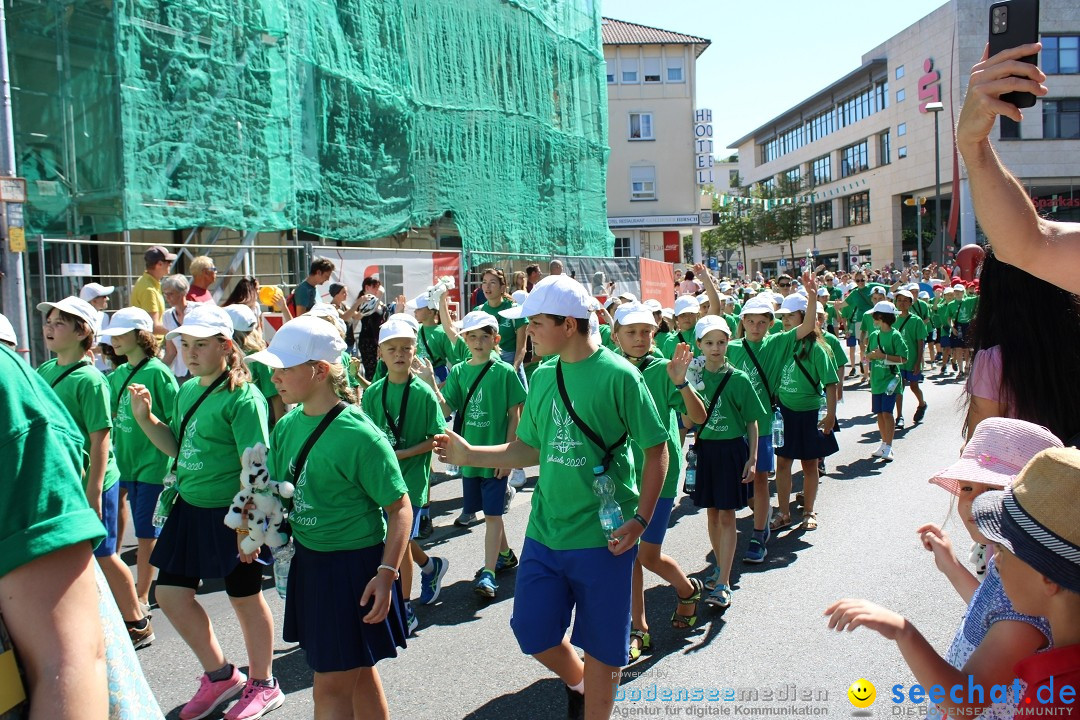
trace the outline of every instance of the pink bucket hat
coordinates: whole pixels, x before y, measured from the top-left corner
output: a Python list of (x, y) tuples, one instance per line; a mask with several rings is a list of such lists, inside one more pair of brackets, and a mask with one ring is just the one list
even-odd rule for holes
[(966, 446), (961, 457), (957, 462), (934, 475), (929, 482), (940, 486), (954, 495), (959, 495), (960, 482), (974, 482), (1002, 487), (1008, 487), (1026, 464), (1038, 453), (1050, 448), (1062, 448), (1062, 442), (1046, 428), (1029, 422), (1001, 417), (990, 417), (979, 423)]

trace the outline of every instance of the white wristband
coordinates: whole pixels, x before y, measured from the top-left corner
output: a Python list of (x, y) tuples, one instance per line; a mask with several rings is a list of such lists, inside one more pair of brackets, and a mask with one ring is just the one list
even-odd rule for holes
[(394, 573), (395, 579), (399, 578), (400, 574), (397, 568), (386, 564), (380, 564), (377, 569), (377, 571), (388, 570)]

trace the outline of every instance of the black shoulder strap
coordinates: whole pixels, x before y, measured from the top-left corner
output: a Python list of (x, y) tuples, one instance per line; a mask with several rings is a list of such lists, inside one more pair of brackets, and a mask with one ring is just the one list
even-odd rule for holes
[(483, 367), (467, 393), (462, 408), (455, 414), (454, 423), (454, 432), (460, 434), (463, 426), (464, 416), (463, 414), (467, 409), (471, 401), (481, 382), (488, 371), (494, 364), (494, 360), (489, 360)]
[(903, 332), (903, 330), (906, 325), (911, 319), (910, 313), (908, 316), (904, 317), (902, 322), (897, 329), (899, 332)]
[(396, 449), (398, 444), (401, 440), (401, 433), (404, 427), (408, 404), (410, 389), (414, 377), (410, 374), (405, 384), (402, 395), (402, 400), (398, 415), (397, 422), (390, 414), (388, 404), (388, 387), (390, 383), (389, 377), (384, 378), (384, 384), (382, 390), (382, 402), (384, 414), (388, 427), (393, 435), (393, 445)]
[(187, 426), (197, 409), (210, 394), (226, 381), (229, 375), (228, 370), (217, 377), (206, 389), (187, 412), (182, 419), (177, 438), (177, 455), (174, 459), (171, 472), (175, 475), (178, 466), (179, 454), (179, 450), (182, 445), (184, 435)]
[(151, 358), (147, 356), (135, 366), (133, 368), (124, 381), (119, 390), (116, 399), (116, 405), (118, 409), (124, 393), (136, 374), (148, 363)]
[(766, 375), (752, 348), (751, 347), (748, 340), (744, 339), (743, 346), (755, 368), (756, 371), (764, 386), (771, 405), (775, 408), (776, 404), (776, 400), (772, 392)]
[(433, 361), (435, 357), (431, 349), (426, 337), (426, 333), (424, 333), (425, 326), (421, 326), (420, 330), (418, 334), (424, 346), (428, 359)]
[(794, 361), (799, 369), (806, 378), (810, 385), (816, 387), (818, 395), (824, 395), (824, 391), (821, 385), (820, 381), (815, 381), (800, 360), (797, 354), (793, 354)]
[[(881, 339), (880, 330), (877, 337), (878, 341), (879, 351), (887, 355), (889, 353), (885, 353)], [(886, 360), (882, 360), (890, 369), (892, 375), (896, 375), (898, 373), (897, 369), (895, 365), (888, 365)]]
[(713, 395), (712, 395), (706, 414), (706, 423), (710, 419), (718, 401), (721, 396), (733, 373), (733, 369), (729, 367)]
[(606, 446), (602, 439), (582, 421), (575, 411), (567, 393), (561, 369), (561, 359), (556, 362), (556, 374), (557, 384), (563, 404), (569, 416), (574, 423), (586, 436), (592, 442), (603, 451), (604, 455), (601, 464), (605, 473), (613, 457), (613, 451), (625, 442), (629, 435), (625, 432), (612, 446)]
[(66, 370), (51, 383), (50, 387), (55, 388), (65, 379), (80, 368), (88, 366), (90, 363), (86, 361), (81, 361)]
[(346, 402), (340, 401), (329, 410), (308, 438), (294, 462), (291, 481), (296, 484), (310, 452), (317, 441), (337, 416), (347, 408)]

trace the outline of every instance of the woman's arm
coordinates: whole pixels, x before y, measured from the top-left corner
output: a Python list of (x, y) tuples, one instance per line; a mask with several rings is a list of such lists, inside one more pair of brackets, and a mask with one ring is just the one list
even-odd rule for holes
[(710, 301), (710, 309), (709, 314), (716, 315), (721, 315), (722, 313), (719, 295), (712, 277), (703, 263), (694, 264), (694, 272), (696, 278), (701, 277), (702, 281)]

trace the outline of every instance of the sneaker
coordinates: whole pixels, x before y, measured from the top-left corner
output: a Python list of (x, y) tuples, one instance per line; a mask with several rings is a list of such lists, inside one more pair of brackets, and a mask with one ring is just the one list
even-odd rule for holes
[(517, 567), (519, 563), (519, 559), (511, 548), (508, 556), (505, 556), (500, 553), (497, 558), (495, 570), (498, 573)]
[(928, 405), (924, 403), (924, 404), (918, 406), (913, 419), (914, 423), (920, 423), (924, 417), (927, 409)]
[(281, 690), (276, 680), (270, 679), (269, 685), (259, 681), (249, 679), (245, 685), (240, 700), (227, 711), (224, 716), (225, 720), (255, 720), (280, 707), (284, 702), (284, 694)]
[(895, 424), (895, 429), (903, 429), (905, 426), (905, 419), (901, 416), (896, 419)]
[(887, 461), (891, 461), (895, 459), (895, 455), (893, 450), (890, 446), (886, 446), (883, 450), (881, 455), (881, 459)]
[(718, 584), (715, 588), (704, 600), (706, 604), (723, 609), (728, 608), (731, 604), (732, 592), (728, 585)]
[(208, 675), (204, 673), (200, 678), (200, 686), (194, 697), (181, 709), (179, 717), (183, 720), (199, 720), (206, 717), (212, 713), (218, 705), (240, 693), (244, 688), (247, 678), (234, 665), (232, 676), (222, 681), (211, 681)]
[(516, 494), (516, 490), (512, 486), (508, 485), (505, 492), (504, 497), (504, 514), (509, 512), (512, 501)]
[(585, 698), (583, 694), (574, 690), (569, 686), (565, 686), (567, 695), (567, 716), (568, 720), (584, 720), (585, 706)]
[(824, 459), (819, 459), (818, 464), (818, 471), (820, 477), (827, 475), (827, 468)]
[(519, 468), (511, 470), (508, 481), (510, 487), (517, 489), (524, 487), (527, 482), (527, 477), (524, 469)]
[(418, 534), (418, 538), (423, 539), (429, 538), (433, 533), (433, 524), (429, 515), (424, 515), (419, 519)]
[(478, 518), (476, 513), (468, 513), (462, 512), (454, 522), (454, 526), (466, 528), (478, 522)]
[(720, 577), (720, 571), (718, 567), (714, 567), (705, 580), (703, 586), (704, 584), (705, 589), (712, 590), (716, 587)]
[(406, 614), (406, 637), (412, 636), (414, 632), (418, 629), (419, 622), (412, 608), (410, 603), (406, 603), (405, 616)]
[(857, 372), (855, 367), (853, 366), (852, 366), (848, 375), (847, 376), (848, 378), (852, 378), (856, 377)]
[(442, 588), (442, 581), (447, 571), (449, 563), (446, 559), (432, 556), (431, 560), (434, 566), (432, 570), (427, 573), (421, 572), (421, 594), (419, 600), (421, 604), (429, 605), (434, 603), (438, 598)]
[(139, 601), (139, 605), (145, 617), (150, 618), (151, 616), (151, 606), (149, 602), (143, 602)]
[(127, 630), (134, 649), (137, 650), (151, 645), (156, 638), (148, 614), (146, 618), (147, 621), (145, 627), (141, 629), (128, 625)]
[(494, 580), (494, 576), (487, 568), (481, 570), (473, 585), (474, 592), (479, 596), (491, 599), (495, 598), (498, 587)]
[(770, 512), (765, 524), (763, 543), (767, 543), (771, 537), (771, 530), (770, 525), (772, 517), (772, 509), (770, 506)]
[(886, 447), (884, 443), (881, 443), (877, 449), (872, 453), (872, 457), (878, 458), (882, 458)]
[(743, 562), (757, 564), (763, 562), (767, 554), (767, 550), (764, 543), (755, 538), (751, 538), (748, 548), (743, 558)]

